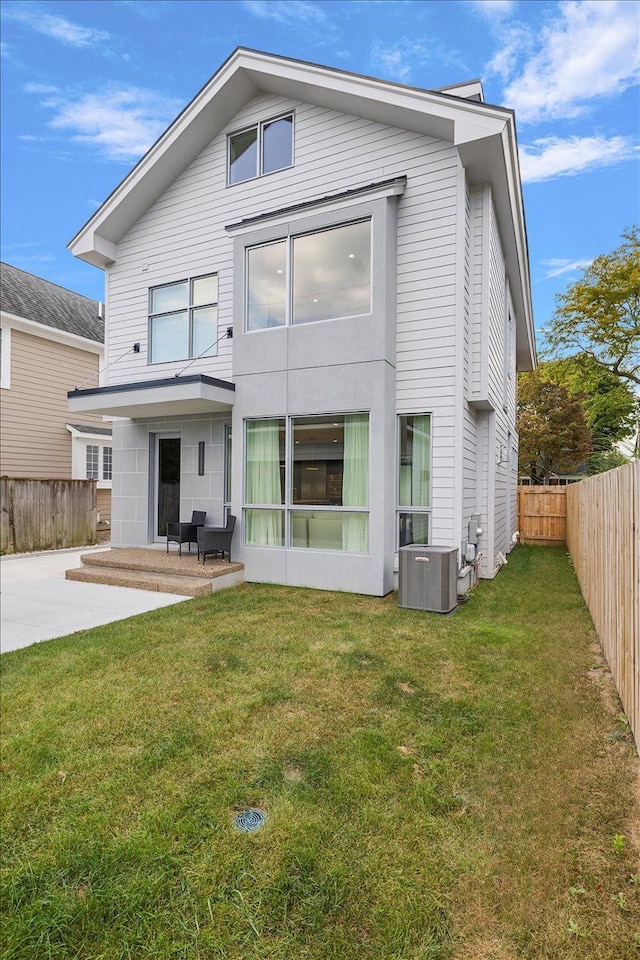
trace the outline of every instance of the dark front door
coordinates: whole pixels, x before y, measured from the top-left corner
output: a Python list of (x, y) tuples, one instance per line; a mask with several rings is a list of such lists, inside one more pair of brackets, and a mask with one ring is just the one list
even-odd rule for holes
[(157, 537), (166, 537), (168, 521), (180, 521), (180, 482), (181, 442), (180, 437), (158, 437), (157, 442), (157, 498), (156, 531)]

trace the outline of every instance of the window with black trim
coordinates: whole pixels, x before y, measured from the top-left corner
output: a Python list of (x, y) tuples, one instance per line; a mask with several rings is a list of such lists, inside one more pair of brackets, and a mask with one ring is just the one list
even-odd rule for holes
[(233, 185), (293, 166), (293, 112), (285, 115), (269, 119), (228, 136), (228, 184)]
[(367, 314), (371, 312), (371, 220), (367, 219), (295, 236), (290, 236), (247, 249), (246, 274), (246, 331)]
[(218, 285), (218, 275), (214, 273), (151, 288), (149, 292), (149, 312), (150, 363), (157, 363), (217, 355)]

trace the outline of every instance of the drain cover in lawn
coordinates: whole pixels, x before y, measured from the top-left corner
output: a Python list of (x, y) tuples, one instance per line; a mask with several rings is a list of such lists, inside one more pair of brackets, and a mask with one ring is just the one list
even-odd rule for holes
[(265, 812), (256, 808), (249, 808), (234, 818), (233, 823), (236, 828), (243, 831), (257, 831), (266, 822), (267, 816)]

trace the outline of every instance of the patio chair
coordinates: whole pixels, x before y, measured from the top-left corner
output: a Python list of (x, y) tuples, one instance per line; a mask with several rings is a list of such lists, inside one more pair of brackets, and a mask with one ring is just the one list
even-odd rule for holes
[(197, 536), (198, 550), (198, 561), (200, 558), (202, 552), (203, 563), (204, 567), (207, 554), (220, 554), (223, 560), (226, 552), (228, 555), (228, 562), (231, 563), (230, 550), (236, 520), (235, 516), (228, 514), (226, 526), (217, 528), (204, 526), (199, 528)]
[(189, 553), (191, 550), (191, 543), (197, 544), (197, 532), (204, 524), (206, 520), (206, 511), (193, 511), (191, 521), (187, 522), (171, 521), (167, 522), (167, 554), (169, 551), (169, 542), (177, 542), (179, 546), (179, 556), (181, 556), (181, 548), (183, 543), (187, 542), (189, 545)]

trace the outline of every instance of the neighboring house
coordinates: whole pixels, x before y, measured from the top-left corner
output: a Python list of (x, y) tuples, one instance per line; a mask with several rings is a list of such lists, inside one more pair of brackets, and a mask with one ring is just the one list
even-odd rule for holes
[(106, 271), (108, 378), (104, 386), (70, 393), (73, 418), (90, 412), (131, 418), (114, 425), (113, 544), (134, 546), (164, 539), (167, 519), (206, 508), (209, 523), (222, 524), (226, 510), (239, 517), (232, 555), (245, 563), (246, 579), (381, 594), (391, 591), (398, 546), (413, 542), (455, 547), (465, 557), (471, 520), (480, 516), (479, 573), (492, 578), (509, 550), (517, 524), (516, 370), (531, 370), (536, 362), (527, 248), (513, 111), (485, 104), (479, 80), (431, 92), (241, 48), (236, 50), (69, 244), (74, 254)]
[(111, 509), (111, 428), (100, 415), (83, 416), (82, 423), (70, 423), (67, 394), (75, 385), (98, 383), (98, 372), (104, 358), (104, 322), (101, 304), (3, 262), (0, 266), (0, 325), (1, 371), (0, 470), (2, 475), (18, 478), (59, 479), (95, 479), (97, 483), (97, 501), (101, 521), (109, 521)]

